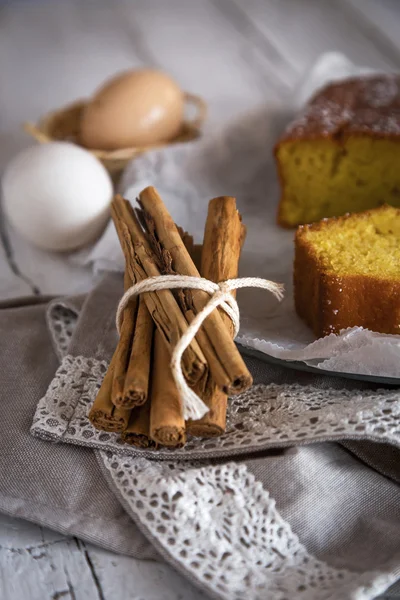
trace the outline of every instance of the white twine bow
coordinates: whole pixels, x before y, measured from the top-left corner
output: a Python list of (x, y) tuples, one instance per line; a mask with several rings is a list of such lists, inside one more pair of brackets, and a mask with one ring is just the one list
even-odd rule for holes
[(210, 410), (188, 385), (184, 377), (181, 364), (183, 354), (193, 340), (204, 321), (211, 312), (218, 307), (222, 307), (232, 320), (234, 327), (234, 338), (238, 334), (240, 327), (240, 315), (238, 305), (231, 292), (236, 289), (250, 287), (268, 290), (280, 301), (283, 297), (283, 285), (262, 278), (250, 277), (232, 279), (224, 281), (218, 284), (204, 278), (178, 275), (162, 275), (148, 278), (135, 284), (126, 291), (119, 302), (116, 315), (116, 327), (120, 334), (123, 317), (123, 312), (131, 298), (145, 292), (153, 292), (168, 289), (180, 289), (184, 288), (201, 290), (210, 294), (210, 299), (189, 325), (186, 331), (178, 342), (173, 351), (170, 364), (174, 380), (183, 403), (184, 419), (198, 420)]

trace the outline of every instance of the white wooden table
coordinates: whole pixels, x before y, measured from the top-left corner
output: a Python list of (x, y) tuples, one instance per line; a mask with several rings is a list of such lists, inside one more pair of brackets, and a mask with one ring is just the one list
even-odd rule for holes
[[(28, 119), (35, 120), (46, 111), (90, 94), (106, 78), (117, 71), (141, 65), (158, 66), (170, 72), (184, 88), (205, 97), (210, 107), (208, 128), (264, 102), (280, 102), (301, 78), (302, 74), (323, 51), (340, 50), (356, 63), (387, 70), (400, 68), (400, 2), (393, 0), (62, 0), (5, 2), (0, 5), (0, 170), (18, 150), (32, 143), (20, 130), (21, 121)], [(26, 522), (0, 515), (0, 600), (65, 600), (197, 600), (204, 597), (166, 565), (140, 561), (113, 554)], [(0, 219), (0, 297), (9, 297), (40, 292), (44, 294), (76, 293), (90, 288), (91, 278), (89, 271), (68, 264), (67, 257), (47, 254), (28, 245)]]

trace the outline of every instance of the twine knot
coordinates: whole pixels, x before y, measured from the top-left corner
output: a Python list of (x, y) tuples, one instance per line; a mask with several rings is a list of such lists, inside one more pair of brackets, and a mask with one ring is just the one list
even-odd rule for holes
[(204, 307), (195, 317), (173, 350), (170, 363), (172, 374), (183, 404), (183, 415), (185, 419), (198, 420), (210, 410), (188, 385), (184, 377), (181, 364), (182, 355), (195, 337), (205, 319), (216, 308), (221, 307), (230, 317), (234, 326), (234, 339), (240, 330), (240, 314), (237, 302), (230, 292), (236, 289), (250, 287), (264, 289), (270, 292), (280, 301), (283, 297), (283, 285), (265, 279), (254, 277), (248, 277), (232, 279), (216, 283), (204, 278), (198, 277), (178, 275), (162, 275), (148, 278), (131, 286), (124, 294), (119, 303), (116, 314), (116, 324), (119, 335), (121, 330), (124, 310), (127, 306), (131, 298), (142, 293), (170, 289), (197, 289), (207, 292), (211, 297)]

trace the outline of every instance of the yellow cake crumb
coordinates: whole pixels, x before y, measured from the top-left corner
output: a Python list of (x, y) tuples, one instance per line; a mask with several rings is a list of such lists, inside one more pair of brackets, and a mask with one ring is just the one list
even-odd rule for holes
[(400, 146), (398, 142), (386, 139), (374, 139), (362, 136), (347, 139), (339, 144), (326, 139), (309, 141), (284, 142), (277, 151), (277, 160), (280, 162), (285, 201), (281, 204), (280, 220), (288, 226), (318, 221), (322, 218), (342, 215), (349, 211), (358, 212), (372, 208), (385, 203), (400, 207)]
[(397, 209), (387, 206), (363, 215), (355, 214), (341, 220), (331, 221), (327, 227), (313, 230), (311, 227), (305, 234), (305, 238), (312, 244), (314, 251), (324, 269), (339, 276), (348, 275), (370, 275), (390, 279), (400, 280), (400, 222)]
[(318, 337), (333, 333), (338, 333), (343, 329), (355, 326), (361, 326), (373, 331), (396, 334), (400, 333), (400, 210), (386, 205), (366, 212), (327, 219), (311, 225), (300, 226), (297, 231), (295, 241), (294, 282), (294, 297), (297, 314), (310, 326)]
[(359, 212), (377, 207), (386, 203), (400, 208), (400, 74), (383, 74), (350, 78), (330, 83), (315, 94), (302, 111), (288, 126), (274, 147), (281, 189), (281, 196), (278, 213), (278, 223), (287, 227), (318, 221), (323, 218), (342, 215), (348, 212)]

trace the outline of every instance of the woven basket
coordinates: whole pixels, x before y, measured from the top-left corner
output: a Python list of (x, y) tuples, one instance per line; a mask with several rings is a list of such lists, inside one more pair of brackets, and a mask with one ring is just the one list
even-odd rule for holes
[[(206, 116), (207, 109), (204, 101), (199, 97), (185, 92), (184, 96), (186, 105), (196, 108), (196, 116), (192, 119), (185, 119), (181, 131), (178, 136), (168, 142), (164, 142), (145, 146), (119, 149), (110, 151), (91, 149), (87, 149), (101, 161), (110, 174), (114, 182), (117, 182), (123, 170), (132, 159), (148, 150), (173, 144), (192, 141), (200, 136), (202, 124)], [(84, 101), (78, 101), (73, 104), (57, 111), (49, 113), (43, 117), (37, 125), (28, 122), (23, 125), (25, 131), (31, 135), (40, 143), (46, 143), (60, 140), (73, 142), (79, 145), (79, 135), (81, 115), (88, 102)]]

